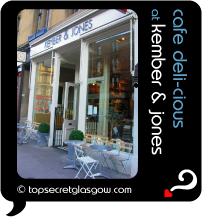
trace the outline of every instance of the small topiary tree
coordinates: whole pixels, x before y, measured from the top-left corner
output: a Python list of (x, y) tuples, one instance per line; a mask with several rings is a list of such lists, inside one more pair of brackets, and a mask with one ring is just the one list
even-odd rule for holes
[(72, 130), (72, 131), (69, 137), (69, 140), (78, 140), (83, 141), (84, 137), (84, 135), (82, 131), (76, 130)]
[(38, 132), (43, 133), (49, 133), (50, 129), (50, 125), (47, 123), (41, 123), (38, 128)]

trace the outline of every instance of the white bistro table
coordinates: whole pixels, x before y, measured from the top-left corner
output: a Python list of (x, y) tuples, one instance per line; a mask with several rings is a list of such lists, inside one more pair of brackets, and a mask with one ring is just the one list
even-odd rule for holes
[(95, 176), (100, 176), (104, 177), (108, 179), (110, 179), (110, 177), (109, 177), (103, 173), (102, 174), (101, 168), (102, 160), (101, 162), (102, 152), (105, 151), (111, 151), (112, 149), (112, 147), (111, 146), (103, 145), (92, 145), (88, 147), (91, 148), (89, 149), (96, 151), (98, 151), (100, 153), (99, 166), (99, 172), (95, 174), (92, 175)]

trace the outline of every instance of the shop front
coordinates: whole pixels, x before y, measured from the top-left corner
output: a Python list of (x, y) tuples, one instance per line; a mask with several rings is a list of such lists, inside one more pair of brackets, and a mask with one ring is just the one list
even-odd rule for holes
[[(50, 124), (50, 131), (49, 146), (55, 145), (55, 130), (61, 131), (62, 137), (62, 144), (66, 140), (73, 129), (81, 130), (85, 134), (89, 134), (100, 135), (111, 138), (119, 138), (123, 140), (134, 144), (132, 162), (135, 166), (131, 170), (131, 174), (136, 174), (137, 170), (138, 130), (138, 89), (132, 85), (134, 76), (135, 67), (138, 63), (137, 48), (137, 37), (138, 23), (136, 14), (132, 11), (122, 12), (116, 9), (106, 10), (97, 10), (87, 10), (72, 19), (65, 22), (44, 34), (40, 37), (30, 42), (30, 57), (32, 63), (28, 118), (33, 122), (46, 122)], [(117, 123), (114, 125), (105, 117), (116, 111), (117, 115)], [(55, 126), (56, 120), (61, 120), (61, 126)]]

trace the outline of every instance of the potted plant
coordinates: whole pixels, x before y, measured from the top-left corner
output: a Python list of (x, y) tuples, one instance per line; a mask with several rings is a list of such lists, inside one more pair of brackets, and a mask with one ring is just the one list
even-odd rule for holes
[[(72, 131), (69, 137), (69, 140), (76, 140), (83, 141), (84, 137), (84, 135), (82, 131), (76, 130), (72, 130)], [(74, 157), (74, 153), (75, 155), (74, 150), (74, 146), (72, 145), (68, 145), (68, 158), (73, 159)]]
[(72, 130), (72, 131), (69, 137), (69, 140), (78, 140), (83, 141), (84, 137), (84, 135), (82, 131), (76, 130)]
[(41, 123), (38, 128), (37, 137), (37, 146), (44, 147), (44, 146), (48, 146), (48, 140), (49, 136), (50, 126), (48, 123)]

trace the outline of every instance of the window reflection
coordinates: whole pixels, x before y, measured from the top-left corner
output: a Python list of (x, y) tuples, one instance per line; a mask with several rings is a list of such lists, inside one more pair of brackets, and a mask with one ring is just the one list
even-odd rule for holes
[[(89, 49), (89, 61), (88, 84), (86, 115), (86, 133), (106, 136), (110, 138), (119, 138), (125, 141), (132, 142), (133, 112), (133, 107), (134, 103), (133, 98), (132, 76), (130, 70), (130, 31), (128, 31), (90, 44)], [(111, 107), (118, 115), (117, 124), (112, 126), (106, 117), (110, 112)], [(113, 126), (112, 133), (110, 132)]]
[(36, 89), (35, 104), (34, 117), (34, 121), (37, 122), (41, 123), (43, 122), (50, 123), (51, 106), (52, 102), (52, 88), (50, 84), (51, 78), (50, 80), (51, 74), (51, 67), (47, 67), (50, 66), (50, 61), (44, 61), (46, 62), (38, 63), (37, 66), (37, 71), (36, 76), (37, 74)]

